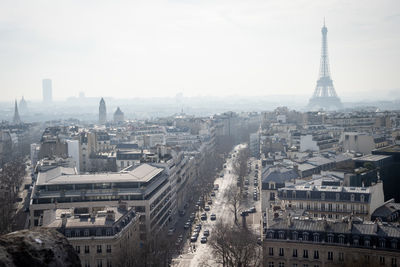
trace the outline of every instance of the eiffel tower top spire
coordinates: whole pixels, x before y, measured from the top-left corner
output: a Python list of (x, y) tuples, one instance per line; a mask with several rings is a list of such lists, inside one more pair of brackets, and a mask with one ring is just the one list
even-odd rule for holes
[(15, 101), (15, 107), (14, 112), (13, 123), (16, 124), (20, 124), (21, 122), (18, 110), (17, 101), (16, 99)]

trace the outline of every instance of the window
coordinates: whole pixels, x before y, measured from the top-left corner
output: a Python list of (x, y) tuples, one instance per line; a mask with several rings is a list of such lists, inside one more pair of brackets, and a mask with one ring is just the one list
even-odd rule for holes
[(391, 262), (392, 260), (391, 266), (393, 267), (397, 267), (397, 262), (396, 258), (392, 258)]
[(394, 238), (391, 243), (391, 247), (394, 249), (398, 248), (397, 247), (397, 242)]
[(311, 204), (309, 203), (306, 204), (307, 210), (310, 210), (311, 208)]
[(284, 262), (279, 262), (279, 267), (284, 267)]
[(107, 259), (107, 267), (112, 267), (112, 260), (111, 259)]
[(339, 261), (344, 261), (344, 253), (343, 252), (339, 252)]
[(321, 193), (321, 200), (325, 200), (325, 193)]
[(80, 237), (80, 230), (75, 230), (74, 233), (75, 237)]
[(268, 267), (274, 267), (274, 262), (269, 262), (268, 265)]
[(292, 238), (293, 240), (297, 240), (298, 238), (298, 233), (297, 232), (293, 232), (292, 234)]
[(369, 263), (370, 259), (370, 256), (368, 255), (364, 255), (365, 262), (368, 263)]
[(318, 250), (314, 250), (314, 259), (319, 259), (319, 251)]
[(381, 248), (385, 248), (385, 242), (386, 244), (385, 239), (380, 239), (379, 244), (379, 245)]
[(97, 261), (97, 267), (102, 267), (102, 264), (103, 260), (101, 259), (97, 259), (96, 263)]
[(85, 262), (84, 266), (86, 267), (90, 267), (90, 264), (88, 260), (85, 260)]
[(314, 233), (313, 238), (314, 238), (314, 242), (319, 242), (319, 234), (318, 233)]
[(297, 249), (293, 249), (293, 257), (297, 257), (298, 253), (297, 254)]
[(328, 254), (328, 260), (333, 260), (333, 252), (329, 251)]
[(325, 211), (325, 203), (321, 203), (321, 211)]
[(353, 243), (356, 247), (357, 246), (359, 245), (359, 237), (358, 236), (354, 236)]
[(282, 231), (280, 231), (279, 234), (279, 239), (284, 239), (284, 234), (286, 234)]
[(303, 250), (303, 258), (308, 258), (308, 250)]
[(67, 237), (71, 237), (71, 231), (69, 230), (67, 230), (65, 236)]
[(89, 230), (87, 229), (85, 230), (84, 231), (84, 235), (85, 237), (89, 236)]
[(76, 253), (79, 254), (80, 254), (80, 246), (76, 246), (75, 249)]
[(106, 231), (106, 236), (111, 236), (111, 231), (112, 230), (108, 229)]
[(351, 194), (350, 199), (352, 202), (356, 199), (355, 198), (354, 194)]
[(303, 234), (303, 239), (304, 241), (308, 241), (308, 234), (309, 233), (305, 232)]
[(384, 256), (380, 256), (380, 260), (379, 260), (381, 265), (385, 265), (385, 257)]
[(370, 246), (370, 240), (369, 239), (365, 239), (364, 241), (364, 245), (368, 247)]
[(306, 196), (307, 199), (310, 199), (311, 197), (311, 192), (309, 191), (307, 191)]
[(308, 267), (308, 264), (303, 264), (303, 267)]
[(360, 197), (360, 201), (363, 202), (364, 202), (365, 198), (364, 195), (361, 195)]
[(273, 249), (271, 246), (269, 249), (269, 255), (272, 256), (274, 255)]
[(296, 263), (292, 264), (292, 267), (298, 267), (298, 265), (299, 264)]
[(328, 206), (328, 210), (330, 211), (334, 210), (333, 209), (332, 203), (329, 203)]
[(90, 250), (88, 245), (85, 245), (84, 249), (85, 247), (84, 251), (85, 249), (85, 254), (87, 254), (91, 251)]
[(279, 248), (279, 256), (284, 256), (284, 249), (283, 248)]
[(111, 245), (107, 245), (106, 247), (106, 251), (107, 253), (111, 253)]
[(340, 244), (344, 244), (344, 237), (345, 236), (341, 235), (339, 237), (339, 242)]
[(102, 253), (102, 245), (97, 245), (97, 253)]

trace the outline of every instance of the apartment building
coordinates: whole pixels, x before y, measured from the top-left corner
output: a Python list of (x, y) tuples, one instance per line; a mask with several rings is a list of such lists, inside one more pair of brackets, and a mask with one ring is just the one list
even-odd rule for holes
[(370, 219), (372, 214), (376, 209), (384, 204), (383, 183), (379, 181), (369, 187), (351, 187), (336, 185), (326, 185), (323, 183), (317, 185), (310, 182), (283, 187), (278, 190), (278, 197), (283, 207), (290, 207), (305, 210), (310, 217), (319, 218), (340, 219), (351, 214), (354, 214), (359, 217), (366, 219)]
[(43, 217), (44, 211), (60, 208), (64, 209), (71, 208), (84, 208), (95, 209), (108, 206), (113, 207), (117, 207), (120, 200), (126, 202), (128, 206), (134, 207), (137, 212), (143, 213), (145, 223), (145, 227), (141, 227), (141, 239), (145, 239), (146, 233), (159, 230), (170, 220), (171, 202), (171, 186), (169, 180), (169, 176), (165, 168), (159, 165), (153, 164), (142, 164), (117, 173), (76, 174), (75, 169), (60, 167), (56, 167), (47, 171), (38, 173), (36, 184), (34, 185), (30, 201), (30, 213), (31, 227), (43, 225)]
[(123, 259), (137, 247), (139, 246), (139, 238), (140, 216), (132, 207), (127, 207), (126, 203), (119, 203), (119, 207), (89, 208), (73, 208), (63, 209), (61, 208), (44, 211), (43, 218), (43, 226), (49, 228), (55, 229), (67, 237), (69, 242), (75, 249), (81, 260), (82, 267), (88, 267), (92, 266), (96, 267), (106, 267), (119, 266), (120, 260)]
[(400, 228), (394, 225), (386, 224), (375, 222), (361, 222), (349, 217), (342, 221), (326, 220), (319, 219), (315, 220), (308, 217), (275, 216), (268, 214), (271, 218), (264, 237), (263, 246), (263, 266), (272, 267), (306, 267), (349, 266), (385, 266), (392, 267), (400, 265)]

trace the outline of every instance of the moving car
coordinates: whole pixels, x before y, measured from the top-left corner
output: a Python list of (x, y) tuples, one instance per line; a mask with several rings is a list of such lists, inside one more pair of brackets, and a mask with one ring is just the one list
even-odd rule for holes
[(196, 242), (198, 237), (196, 235), (192, 235), (190, 240), (192, 241), (190, 242)]
[(215, 192), (211, 192), (211, 196), (214, 197), (215, 197)]
[(201, 216), (201, 220), (204, 220), (202, 221), (207, 220), (207, 214), (205, 213), (204, 212)]
[(210, 200), (212, 199), (208, 200), (207, 204), (210, 205), (212, 204), (212, 200)]
[(249, 211), (251, 213), (255, 213), (256, 212), (256, 208), (254, 206), (250, 208)]
[(201, 243), (204, 243), (202, 244), (207, 243), (207, 237), (205, 236), (204, 235), (201, 239)]

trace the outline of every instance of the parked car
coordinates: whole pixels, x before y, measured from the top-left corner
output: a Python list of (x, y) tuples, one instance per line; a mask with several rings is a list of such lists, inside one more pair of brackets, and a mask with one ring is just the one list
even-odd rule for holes
[(205, 236), (204, 235), (201, 239), (201, 243), (204, 243), (202, 244), (207, 243), (207, 237)]
[(210, 208), (207, 204), (204, 208), (205, 211), (210, 211)]
[(211, 214), (210, 219), (212, 220), (216, 220), (216, 216), (213, 212), (213, 214)]
[(206, 228), (203, 232), (204, 237), (205, 236), (209, 236), (209, 230), (207, 229)]
[(205, 221), (206, 219), (207, 221), (207, 217), (206, 213), (203, 213), (201, 216), (201, 220)]
[(216, 193), (215, 195), (215, 192), (211, 192), (211, 196), (214, 197), (215, 197)]
[(255, 213), (256, 212), (256, 208), (254, 206), (250, 208), (249, 211), (251, 213)]
[(189, 229), (190, 227), (190, 223), (186, 222), (184, 226), (184, 229)]
[(192, 235), (190, 240), (192, 241), (190, 242), (196, 242), (198, 237), (196, 235)]
[(210, 198), (207, 203), (209, 205), (213, 204), (212, 203), (212, 200)]

